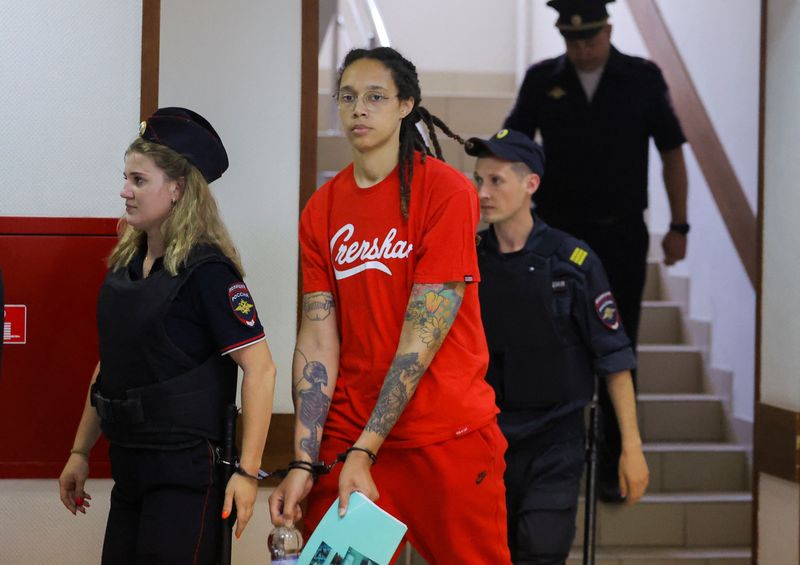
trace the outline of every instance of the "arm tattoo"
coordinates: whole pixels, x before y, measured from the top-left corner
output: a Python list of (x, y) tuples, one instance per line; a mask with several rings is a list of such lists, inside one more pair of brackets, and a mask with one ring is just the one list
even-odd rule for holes
[[(300, 421), (309, 431), (309, 436), (301, 439), (300, 448), (311, 457), (312, 461), (316, 461), (319, 453), (321, 434), (330, 404), (330, 398), (322, 391), (322, 386), (327, 385), (328, 381), (327, 369), (320, 361), (309, 361), (300, 349), (294, 350), (301, 355), (306, 362), (303, 368), (302, 377), (295, 383), (295, 387), (299, 405), (298, 410)], [(299, 383), (306, 380), (311, 387), (299, 391)]]
[(306, 318), (313, 321), (320, 321), (328, 318), (334, 306), (334, 302), (333, 295), (328, 292), (315, 292), (303, 296), (303, 313)]
[(418, 361), (419, 353), (409, 353), (396, 356), (391, 365), (384, 382), (375, 408), (365, 428), (366, 431), (374, 432), (383, 437), (387, 436), (404, 410), (424, 371), (424, 366)]
[(462, 300), (453, 282), (445, 284), (415, 284), (412, 289), (410, 300), (406, 311), (405, 320), (411, 323), (418, 337), (430, 348), (439, 347), (443, 341), (454, 321)]

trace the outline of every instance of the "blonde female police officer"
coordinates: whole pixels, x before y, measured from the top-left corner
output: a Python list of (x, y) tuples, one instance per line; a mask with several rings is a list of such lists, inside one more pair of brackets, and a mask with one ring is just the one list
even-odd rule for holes
[[(125, 201), (124, 230), (108, 261), (109, 270), (99, 296), (97, 312), (100, 357), (69, 458), (59, 480), (61, 501), (73, 514), (86, 511), (91, 497), (83, 488), (89, 472), (88, 454), (101, 432), (108, 438), (114, 483), (102, 557), (103, 564), (216, 563), (220, 538), (220, 518), (228, 515), (236, 504), (238, 538), (252, 513), (257, 490), (257, 474), (271, 414), (275, 370), (255, 305), (244, 282), (240, 258), (221, 220), (208, 185), (228, 168), (227, 154), (217, 133), (201, 115), (183, 108), (161, 108), (141, 124), (140, 135), (126, 150), (122, 197)], [(217, 459), (224, 409), (235, 397), (238, 365), (242, 370), (243, 444), (239, 472), (223, 485)]]

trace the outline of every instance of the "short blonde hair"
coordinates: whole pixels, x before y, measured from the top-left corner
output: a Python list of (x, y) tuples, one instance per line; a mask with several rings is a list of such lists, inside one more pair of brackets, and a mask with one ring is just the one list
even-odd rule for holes
[[(234, 264), (242, 278), (244, 274), (239, 255), (220, 216), (217, 204), (203, 175), (183, 156), (166, 146), (138, 138), (126, 149), (125, 156), (135, 153), (151, 158), (155, 164), (171, 180), (184, 179), (182, 194), (161, 227), (165, 243), (164, 268), (174, 276), (184, 266), (192, 249), (199, 244), (213, 244)], [(108, 267), (115, 271), (126, 267), (146, 241), (146, 234), (122, 221), (120, 238), (108, 259)]]

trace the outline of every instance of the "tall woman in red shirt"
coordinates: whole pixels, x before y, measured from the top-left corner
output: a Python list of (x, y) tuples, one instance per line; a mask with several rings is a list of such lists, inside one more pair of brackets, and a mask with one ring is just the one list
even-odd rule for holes
[[(488, 359), (475, 284), (479, 279), (475, 241), (479, 213), (476, 193), (465, 176), (433, 156), (416, 126), (425, 123), (437, 155), (441, 154), (434, 126), (460, 141), (441, 121), (419, 105), (421, 97), (415, 66), (391, 48), (351, 51), (344, 60), (336, 94), (342, 125), (352, 150), (353, 162), (314, 194), (302, 214), (300, 227), (303, 279), (303, 316), (294, 360), (293, 387), (296, 408), (295, 465), (270, 499), (271, 518), (278, 525), (300, 518), (300, 501), (309, 496), (306, 525), (311, 530), (338, 494), (341, 514), (345, 513), (351, 492), (359, 490), (408, 525), (408, 540), (430, 563), (495, 564), (510, 563), (507, 547), (503, 481), (505, 441), (497, 427), (493, 392), (484, 380)], [(332, 460), (346, 451), (345, 463), (313, 484), (310, 463)]]

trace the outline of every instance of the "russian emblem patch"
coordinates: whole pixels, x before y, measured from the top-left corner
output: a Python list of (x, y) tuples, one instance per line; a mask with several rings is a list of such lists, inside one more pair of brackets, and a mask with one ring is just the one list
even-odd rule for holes
[(596, 313), (603, 324), (611, 330), (616, 331), (620, 326), (620, 318), (618, 308), (615, 300), (611, 292), (607, 291), (600, 294), (594, 301)]
[(255, 325), (257, 319), (257, 315), (254, 303), (246, 286), (243, 282), (236, 282), (229, 287), (228, 292), (229, 303), (236, 318), (246, 326), (251, 327)]

